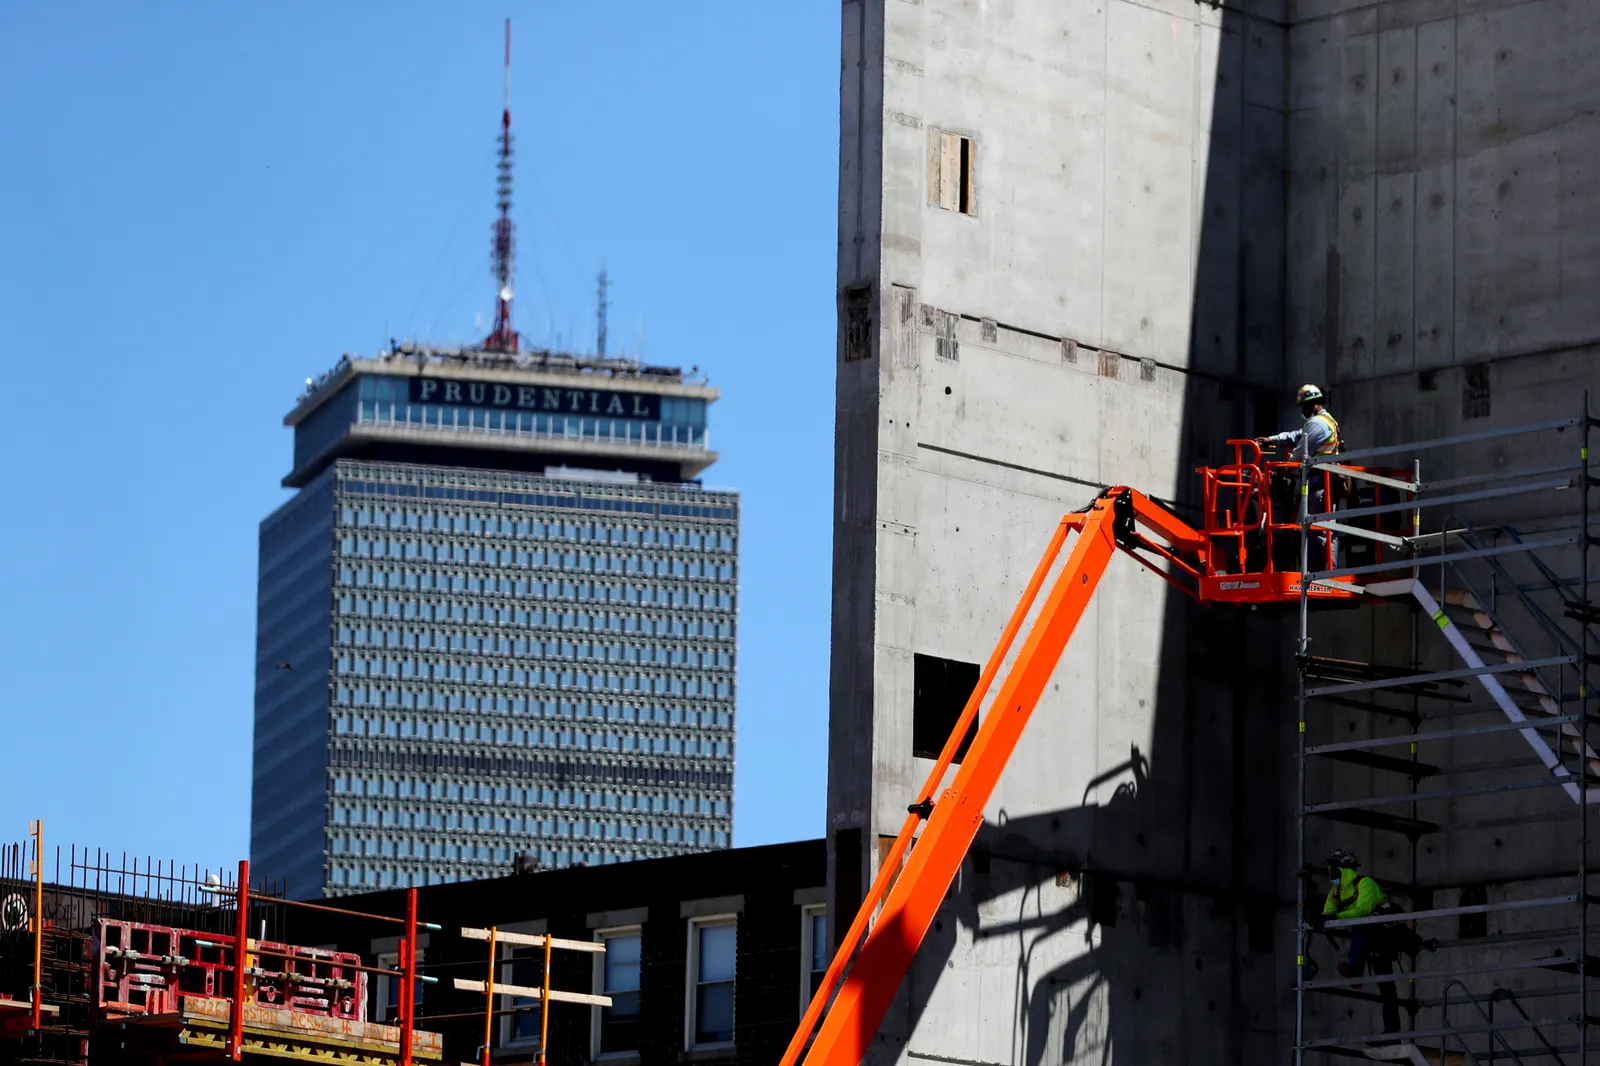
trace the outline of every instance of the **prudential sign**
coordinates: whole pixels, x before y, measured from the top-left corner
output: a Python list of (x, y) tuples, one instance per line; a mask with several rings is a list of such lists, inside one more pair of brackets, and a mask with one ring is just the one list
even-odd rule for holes
[(409, 378), (409, 398), (412, 403), (476, 407), (534, 412), (588, 415), (602, 417), (660, 420), (660, 395), (594, 389), (515, 385), (476, 381), (463, 381), (434, 377)]

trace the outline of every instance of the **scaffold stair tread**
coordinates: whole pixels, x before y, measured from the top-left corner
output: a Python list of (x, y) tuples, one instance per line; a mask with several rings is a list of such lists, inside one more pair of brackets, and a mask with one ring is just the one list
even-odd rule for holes
[(1442, 772), (1438, 766), (1397, 757), (1377, 754), (1370, 751), (1359, 750), (1333, 751), (1317, 753), (1321, 758), (1363, 766), (1374, 769), (1391, 771), (1416, 779), (1434, 776)]

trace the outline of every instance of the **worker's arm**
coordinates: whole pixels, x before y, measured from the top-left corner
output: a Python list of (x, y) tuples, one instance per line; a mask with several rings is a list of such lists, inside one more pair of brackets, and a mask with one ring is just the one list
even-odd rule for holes
[(1289, 456), (1290, 461), (1302, 461), (1309, 455), (1314, 455), (1331, 437), (1332, 431), (1321, 418), (1312, 418), (1306, 423), (1304, 428), (1296, 433), (1296, 444)]
[(1336, 915), (1338, 910), (1337, 901), (1338, 885), (1331, 887), (1326, 898), (1323, 910), (1322, 912), (1324, 916), (1332, 916)]
[(1337, 912), (1337, 919), (1363, 918), (1373, 914), (1377, 906), (1387, 898), (1378, 884), (1372, 877), (1360, 877), (1357, 884), (1357, 896), (1350, 906)]
[(1305, 432), (1301, 429), (1292, 429), (1276, 434), (1257, 438), (1257, 443), (1270, 444), (1287, 443), (1292, 444), (1297, 443)]

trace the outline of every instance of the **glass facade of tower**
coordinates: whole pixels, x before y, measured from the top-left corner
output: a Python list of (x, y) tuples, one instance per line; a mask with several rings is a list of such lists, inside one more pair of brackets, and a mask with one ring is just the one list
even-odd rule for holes
[(265, 876), (288, 877), (290, 894), (300, 897), (498, 876), (527, 854), (544, 867), (602, 863), (728, 847), (732, 831), (738, 506), (736, 493), (618, 473), (529, 473), (384, 460), (336, 458), (261, 526), (252, 860)]

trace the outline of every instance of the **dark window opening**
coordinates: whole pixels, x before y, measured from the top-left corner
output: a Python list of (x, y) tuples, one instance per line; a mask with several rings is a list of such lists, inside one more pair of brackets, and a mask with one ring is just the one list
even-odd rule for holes
[[(839, 829), (834, 836), (834, 882), (833, 891), (836, 913), (842, 916), (848, 915), (852, 921), (863, 901), (862, 866), (862, 831), (858, 826)], [(834, 950), (848, 929), (851, 921), (841, 919), (834, 923)]]
[(972, 194), (972, 142), (963, 136), (959, 141), (959, 181), (957, 210), (964, 214), (971, 214)]
[(844, 318), (845, 326), (844, 349), (844, 361), (850, 362), (868, 359), (871, 353), (871, 285), (853, 285), (844, 290)]
[[(980, 674), (979, 665), (916, 653), (914, 660), (913, 733), (913, 754), (918, 757), (937, 758), (955, 727), (963, 709), (977, 684)], [(961, 763), (975, 737), (978, 723), (975, 718), (957, 750), (954, 762)]]

